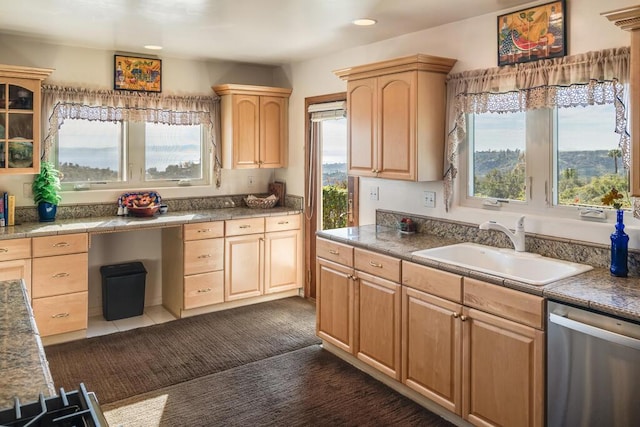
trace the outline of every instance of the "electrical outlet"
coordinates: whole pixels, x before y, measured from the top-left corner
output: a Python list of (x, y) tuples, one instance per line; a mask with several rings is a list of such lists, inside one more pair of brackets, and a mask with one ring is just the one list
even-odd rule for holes
[(435, 197), (436, 193), (432, 191), (425, 191), (423, 192), (423, 196), (424, 206), (426, 207), (435, 208)]
[(369, 191), (370, 200), (379, 200), (378, 187), (376, 186), (374, 187), (370, 187), (370, 193)]
[(248, 179), (248, 184), (250, 187), (253, 186), (254, 182), (254, 178), (253, 176), (249, 176)]

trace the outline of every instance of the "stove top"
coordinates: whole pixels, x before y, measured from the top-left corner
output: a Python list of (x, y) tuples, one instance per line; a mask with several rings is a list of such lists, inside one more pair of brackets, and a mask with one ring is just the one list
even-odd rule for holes
[(58, 396), (46, 398), (41, 393), (37, 401), (22, 406), (16, 397), (14, 407), (0, 411), (0, 427), (109, 427), (101, 411), (95, 394), (87, 391), (82, 382), (79, 390), (66, 392), (61, 388)]

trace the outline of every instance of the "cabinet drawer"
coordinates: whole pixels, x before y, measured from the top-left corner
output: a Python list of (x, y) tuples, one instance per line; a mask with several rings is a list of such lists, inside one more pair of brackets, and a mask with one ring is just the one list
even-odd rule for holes
[(37, 327), (41, 336), (46, 336), (86, 329), (88, 320), (88, 292), (80, 292), (64, 295), (54, 296), (50, 297), (33, 299), (32, 305)]
[(88, 237), (87, 233), (80, 233), (78, 234), (70, 234), (33, 238), (33, 257), (41, 257), (79, 253), (88, 251)]
[(544, 329), (544, 298), (511, 289), (469, 278), (464, 278), (464, 305), (474, 308), (539, 329)]
[(184, 309), (190, 309), (224, 302), (224, 271), (219, 271), (189, 276), (184, 277)]
[(184, 242), (184, 275), (196, 274), (220, 270), (224, 269), (224, 239), (210, 239)]
[(415, 289), (455, 302), (462, 302), (462, 288), (463, 278), (458, 275), (442, 271), (410, 262), (402, 261), (402, 284)]
[(225, 235), (228, 236), (244, 235), (249, 234), (263, 233), (265, 230), (265, 223), (264, 218), (246, 218), (248, 219), (229, 220), (225, 221)]
[(184, 241), (194, 240), (198, 240), (212, 238), (224, 237), (224, 221), (217, 221), (215, 222), (209, 222), (189, 224), (184, 224)]
[(343, 244), (319, 238), (316, 241), (316, 253), (317, 257), (323, 258), (346, 266), (353, 267), (354, 263), (354, 248), (350, 246)]
[(269, 217), (265, 218), (265, 226), (266, 232), (279, 231), (295, 230), (300, 229), (301, 225), (301, 219), (300, 215), (285, 215), (287, 216)]
[(0, 261), (14, 260), (19, 259), (31, 258), (31, 238), (26, 238), (24, 239), (9, 239), (0, 241)]
[(379, 277), (398, 283), (400, 282), (400, 260), (396, 258), (368, 251), (356, 248), (354, 253), (355, 265), (355, 269), (366, 272)]
[(32, 262), (32, 298), (39, 298), (76, 292), (87, 291), (88, 287), (88, 255), (86, 252), (81, 254), (65, 255), (52, 257), (34, 258)]

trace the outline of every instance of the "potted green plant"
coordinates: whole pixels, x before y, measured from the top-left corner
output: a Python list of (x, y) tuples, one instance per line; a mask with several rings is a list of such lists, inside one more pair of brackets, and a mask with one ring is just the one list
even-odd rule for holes
[(59, 193), (61, 189), (60, 182), (60, 173), (55, 167), (53, 163), (46, 161), (41, 161), (40, 173), (35, 176), (32, 187), (34, 202), (38, 206), (39, 222), (50, 222), (55, 220), (58, 204), (61, 200)]

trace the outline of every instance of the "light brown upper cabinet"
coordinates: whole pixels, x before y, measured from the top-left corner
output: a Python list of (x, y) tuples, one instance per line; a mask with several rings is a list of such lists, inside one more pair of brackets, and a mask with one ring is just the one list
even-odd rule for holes
[(348, 174), (353, 175), (413, 181), (428, 181), (441, 180), (443, 173), (445, 138), (446, 76), (456, 62), (452, 59), (417, 54), (410, 56), (334, 71), (337, 76), (347, 81), (348, 151)]
[(40, 140), (41, 82), (49, 76), (53, 70), (5, 65), (0, 65), (0, 174), (31, 174), (38, 173), (40, 168)]
[(606, 18), (613, 22), (622, 29), (630, 32), (630, 44), (631, 48), (630, 61), (630, 101), (629, 128), (631, 139), (631, 164), (629, 169), (630, 173), (630, 189), (631, 195), (636, 197), (640, 196), (640, 174), (639, 170), (640, 166), (640, 81), (637, 76), (640, 75), (640, 5), (603, 13)]
[(283, 88), (229, 84), (213, 86), (214, 91), (221, 97), (222, 147), (223, 167), (228, 169), (265, 168), (279, 168), (287, 166), (288, 129), (288, 99), (292, 90)]

